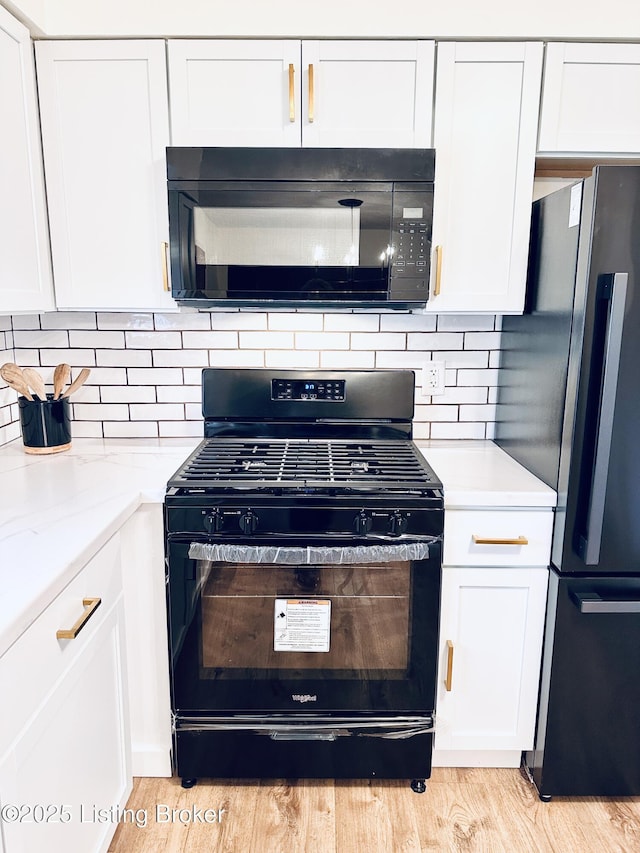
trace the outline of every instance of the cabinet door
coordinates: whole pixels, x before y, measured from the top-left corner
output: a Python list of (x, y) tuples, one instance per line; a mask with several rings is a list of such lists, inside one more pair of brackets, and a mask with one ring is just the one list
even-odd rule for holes
[(72, 850), (87, 853), (105, 853), (117, 825), (118, 810), (123, 808), (130, 792), (128, 723), (123, 688), (125, 676), (123, 669), (123, 597), (108, 611), (84, 648), (48, 695), (44, 704), (0, 763), (0, 803), (32, 808), (23, 822), (3, 822), (5, 847), (12, 853), (67, 853)]
[(554, 43), (547, 45), (546, 53), (538, 151), (545, 153), (626, 153), (635, 156), (640, 149), (640, 44), (577, 44)]
[(440, 750), (522, 750), (530, 748), (533, 743), (548, 576), (548, 569), (514, 569), (444, 568), (443, 575), (439, 669), (435, 747)]
[(428, 312), (479, 312), (518, 313), (523, 311), (526, 276), (542, 62), (542, 43), (445, 43), (438, 46), (434, 131), (436, 158), (433, 237), (434, 254)]
[(28, 30), (0, 6), (0, 113), (2, 117), (2, 156), (0, 160), (0, 306), (0, 313), (47, 310), (53, 307), (53, 294), (39, 130), (32, 48)]
[(302, 144), (308, 147), (431, 147), (431, 138), (435, 42), (423, 41), (303, 41), (302, 46), (303, 105)]
[(170, 40), (168, 44), (172, 144), (176, 146), (252, 146), (299, 147), (301, 140), (300, 90), (300, 40)]
[(168, 292), (166, 257), (168, 234), (165, 149), (169, 142), (165, 50), (163, 41), (117, 41), (37, 42), (36, 49), (42, 129), (56, 296), (58, 308), (142, 310), (176, 308)]

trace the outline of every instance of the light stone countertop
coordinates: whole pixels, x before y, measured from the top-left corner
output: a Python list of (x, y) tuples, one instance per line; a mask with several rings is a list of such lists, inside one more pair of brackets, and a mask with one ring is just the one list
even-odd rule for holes
[[(74, 440), (70, 451), (44, 456), (25, 454), (19, 440), (0, 449), (0, 655), (6, 651), (143, 502), (162, 502), (167, 481), (201, 440), (188, 439)], [(555, 493), (522, 468), (490, 441), (416, 441), (443, 483), (446, 507), (550, 507), (555, 505)]]

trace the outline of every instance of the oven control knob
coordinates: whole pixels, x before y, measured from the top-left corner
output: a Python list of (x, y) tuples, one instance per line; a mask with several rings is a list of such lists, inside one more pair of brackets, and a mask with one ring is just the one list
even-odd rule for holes
[(392, 535), (397, 536), (406, 532), (408, 524), (407, 518), (397, 511), (389, 518), (389, 533)]
[(218, 508), (217, 508), (205, 517), (204, 526), (208, 533), (215, 533), (221, 531), (224, 525), (224, 517)]
[(354, 528), (356, 533), (361, 535), (366, 534), (371, 530), (372, 524), (372, 516), (363, 510), (354, 517)]
[(240, 516), (239, 523), (241, 530), (244, 534), (251, 534), (256, 530), (258, 523), (258, 516), (250, 509), (248, 509)]

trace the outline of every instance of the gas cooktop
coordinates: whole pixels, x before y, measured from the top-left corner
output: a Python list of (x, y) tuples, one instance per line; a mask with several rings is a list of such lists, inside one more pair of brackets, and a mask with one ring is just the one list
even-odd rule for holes
[(278, 492), (322, 490), (332, 493), (357, 490), (382, 492), (422, 493), (442, 488), (437, 478), (411, 440), (381, 440), (297, 438), (285, 439), (256, 439), (217, 437), (203, 440), (169, 481), (168, 487), (184, 494), (230, 490), (268, 490)]

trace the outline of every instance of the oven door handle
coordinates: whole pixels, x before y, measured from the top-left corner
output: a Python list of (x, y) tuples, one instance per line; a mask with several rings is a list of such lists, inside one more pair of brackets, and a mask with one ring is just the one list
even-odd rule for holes
[(427, 537), (425, 541), (393, 544), (378, 544), (347, 546), (337, 545), (297, 547), (287, 546), (192, 542), (189, 548), (188, 555), (190, 559), (230, 563), (252, 563), (296, 565), (338, 565), (368, 562), (379, 563), (388, 563), (398, 561), (428, 560), (430, 543), (440, 541), (438, 537)]
[(322, 741), (331, 742), (336, 740), (338, 736), (348, 736), (350, 732), (346, 731), (329, 730), (327, 731), (321, 730), (303, 730), (299, 731), (285, 730), (279, 730), (275, 729), (268, 732), (270, 739), (276, 741)]

